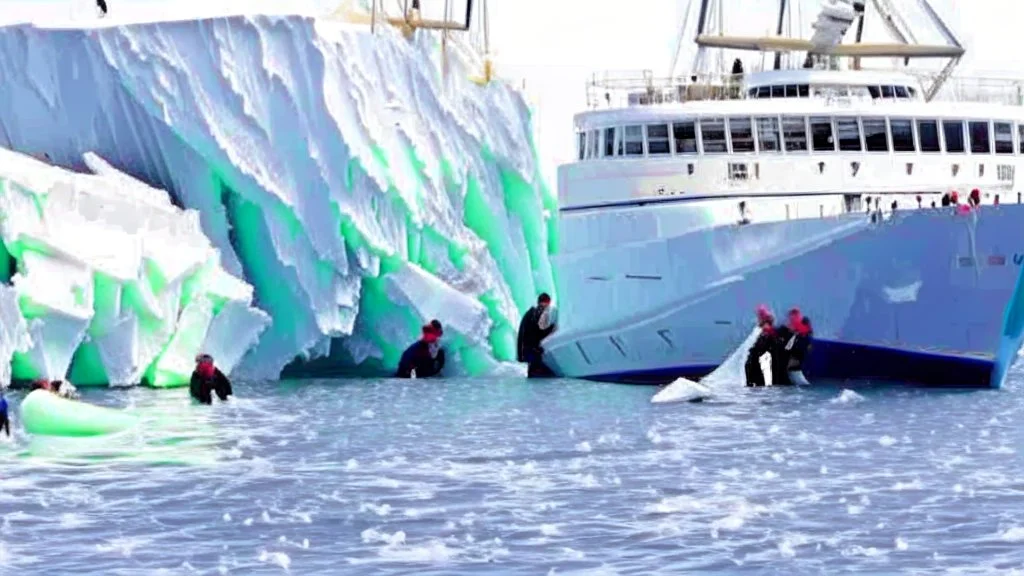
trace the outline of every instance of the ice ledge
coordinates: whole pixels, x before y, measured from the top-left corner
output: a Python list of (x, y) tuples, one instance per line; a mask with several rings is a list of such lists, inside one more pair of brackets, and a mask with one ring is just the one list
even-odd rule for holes
[(125, 385), (143, 381), (159, 387), (186, 384), (195, 354), (201, 350), (217, 355), (221, 369), (229, 373), (268, 324), (270, 316), (252, 306), (252, 287), (222, 270), (218, 253), (202, 233), (197, 212), (173, 207), (167, 194), (119, 172), (96, 154), (87, 154), (83, 161), (94, 169), (95, 174), (76, 174), (0, 147), (0, 257), (3, 261), (0, 292), (0, 387), (14, 379), (63, 378), (70, 376), (75, 383)]

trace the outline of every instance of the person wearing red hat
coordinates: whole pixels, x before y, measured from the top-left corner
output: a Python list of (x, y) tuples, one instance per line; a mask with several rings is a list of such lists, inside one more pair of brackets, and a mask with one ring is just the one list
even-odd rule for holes
[(197, 355), (195, 359), (196, 365), (190, 380), (190, 396), (200, 403), (208, 405), (212, 404), (212, 397), (215, 392), (221, 402), (226, 401), (233, 394), (233, 390), (230, 381), (215, 365), (213, 357), (208, 354), (202, 353)]
[(397, 378), (424, 378), (438, 375), (444, 367), (445, 361), (444, 351), (440, 346), (438, 342), (443, 330), (439, 322), (435, 320), (421, 328), (421, 338), (406, 349), (401, 356), (396, 374)]
[(777, 346), (772, 356), (772, 373), (773, 385), (791, 385), (798, 382), (802, 383), (807, 381), (802, 374), (802, 365), (808, 351), (812, 334), (809, 320), (802, 313), (799, 308), (792, 308), (787, 314), (787, 324), (776, 329)]

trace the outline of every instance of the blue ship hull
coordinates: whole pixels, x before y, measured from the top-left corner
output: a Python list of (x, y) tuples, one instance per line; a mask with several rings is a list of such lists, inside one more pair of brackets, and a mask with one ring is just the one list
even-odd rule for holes
[(741, 344), (754, 326), (753, 309), (765, 303), (781, 318), (789, 307), (798, 307), (813, 320), (816, 338), (804, 371), (809, 380), (893, 381), (945, 386), (1000, 387), (1021, 346), (1024, 329), (1024, 295), (1020, 280), (1024, 258), (1024, 205), (985, 206), (974, 215), (954, 215), (950, 209), (905, 211), (874, 223), (861, 213), (837, 217), (696, 228), (678, 235), (569, 255), (558, 267), (562, 330), (546, 340), (547, 360), (560, 375), (616, 382), (663, 384), (681, 376), (695, 379), (713, 370)]

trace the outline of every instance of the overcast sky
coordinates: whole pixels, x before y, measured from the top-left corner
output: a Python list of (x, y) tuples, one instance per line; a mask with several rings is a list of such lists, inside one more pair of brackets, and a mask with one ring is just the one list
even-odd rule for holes
[[(554, 186), (555, 167), (573, 157), (572, 115), (585, 107), (585, 81), (595, 71), (651, 69), (658, 76), (667, 76), (687, 0), (488, 0), (492, 47), (498, 61), (498, 73), (526, 81), (526, 92), (534, 104), (539, 151), (550, 186)], [(1024, 20), (1024, 0), (931, 0), (968, 49), (968, 54), (959, 71), (963, 74), (1006, 73), (1024, 75), (1024, 62), (1018, 58), (1020, 48), (1012, 41)], [(321, 10), (341, 3), (337, 0), (108, 0), (112, 12), (128, 4), (135, 10), (142, 5), (152, 6), (154, 12), (190, 12), (189, 3), (202, 3), (201, 13), (255, 11)], [(764, 34), (774, 23), (777, 0), (725, 0), (726, 29), (733, 33)], [(0, 0), (0, 21), (15, 17), (23, 9), (56, 6), (69, 17), (92, 9), (93, 0)], [(796, 17), (807, 27), (817, 11), (818, 0), (791, 0)], [(894, 4), (907, 8), (910, 20), (914, 20), (919, 0), (894, 0)], [(879, 39), (881, 25), (869, 21), (866, 40)], [(423, 6), (443, 5), (442, 0), (422, 0)], [(459, 12), (467, 0), (450, 0)], [(686, 63), (692, 55), (692, 42), (687, 42)], [(397, 6), (405, 0), (383, 0), (390, 6)]]
[[(538, 141), (546, 171), (552, 186), (555, 166), (571, 159), (574, 149), (572, 115), (585, 107), (585, 81), (592, 71), (650, 68), (658, 75), (667, 76), (686, 0), (633, 0), (629, 2), (582, 0), (490, 0), (492, 40), (505, 73), (526, 79), (527, 91), (536, 102)], [(932, 0), (932, 4), (969, 50), (958, 71), (965, 74), (1014, 73), (1024, 76), (1024, 60), (1019, 59), (1020, 47), (1012, 42), (1024, 19), (1024, 0)], [(776, 0), (726, 0), (726, 19), (735, 18), (729, 11), (743, 9), (742, 22), (727, 23), (726, 29), (761, 35), (775, 20)], [(806, 26), (817, 11), (818, 1), (806, 0), (800, 5)], [(915, 11), (906, 18), (913, 19), (918, 0), (894, 0), (894, 4), (909, 7)], [(878, 25), (874, 25), (876, 37), (867, 39), (884, 39)], [(873, 36), (870, 21), (866, 36)]]

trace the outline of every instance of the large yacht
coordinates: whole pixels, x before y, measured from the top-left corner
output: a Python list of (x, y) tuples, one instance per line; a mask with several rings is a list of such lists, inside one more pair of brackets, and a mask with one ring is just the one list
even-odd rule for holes
[[(714, 2), (701, 1), (696, 36), (699, 60), (713, 50), (755, 50), (766, 54), (764, 70), (743, 72), (741, 59), (729, 74), (690, 73), (660, 81), (650, 75), (595, 78), (589, 85), (591, 109), (575, 116), (579, 152), (574, 161), (558, 168), (561, 249), (556, 262), (561, 328), (545, 342), (547, 361), (563, 376), (632, 383), (664, 383), (678, 377), (699, 378), (716, 368), (752, 332), (756, 305), (767, 304), (781, 320), (790, 307), (799, 307), (812, 321), (816, 337), (805, 371), (810, 381), (890, 381), (935, 385), (1000, 387), (1020, 348), (1024, 323), (1024, 288), (1019, 286), (1024, 258), (1024, 207), (1015, 175), (1024, 155), (1024, 92), (1016, 82), (977, 82), (950, 76), (965, 50), (926, 0), (920, 2), (946, 42), (942, 44), (860, 42), (866, 12), (874, 10), (891, 28), (901, 21), (888, 1), (834, 0), (822, 5), (810, 40), (781, 36), (785, 0), (779, 14), (779, 35), (755, 38), (710, 34), (706, 29)], [(862, 61), (897, 58), (903, 70), (864, 69)], [(925, 59), (947, 65), (928, 74), (912, 66)], [(979, 207), (964, 206), (975, 189), (982, 199)]]

